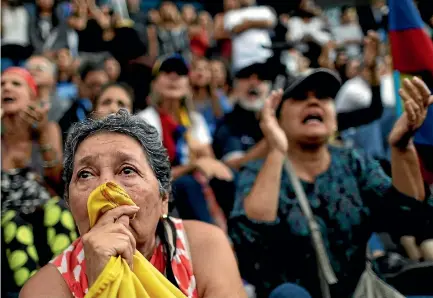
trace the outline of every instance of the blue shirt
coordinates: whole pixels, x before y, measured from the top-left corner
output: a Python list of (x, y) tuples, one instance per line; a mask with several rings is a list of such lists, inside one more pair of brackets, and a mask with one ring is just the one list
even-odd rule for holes
[[(330, 261), (339, 281), (337, 285), (331, 287), (332, 297), (346, 298), (351, 296), (365, 267), (367, 242), (373, 232), (388, 232), (395, 240), (404, 235), (413, 235), (421, 241), (432, 236), (433, 230), (433, 199), (430, 193), (423, 203), (398, 192), (392, 185), (391, 178), (384, 173), (378, 162), (356, 151), (330, 147), (332, 159), (329, 169), (317, 177), (314, 183), (303, 182), (303, 186), (316, 219), (320, 227)], [(317, 265), (307, 223), (295, 195), (287, 174), (283, 170), (277, 218), (274, 222), (262, 222), (250, 219), (246, 215), (243, 205), (244, 198), (250, 193), (264, 161), (260, 160), (248, 164), (241, 172), (238, 180), (236, 200), (229, 224), (231, 237), (235, 247), (242, 276), (248, 281), (256, 286), (260, 297), (266, 297), (273, 288), (285, 282), (295, 282), (306, 288), (313, 297), (320, 297), (320, 286), (317, 274)]]
[[(203, 103), (197, 103), (196, 101), (195, 106), (197, 110), (205, 119), (207, 124), (208, 124), (209, 130), (212, 136), (214, 133), (219, 119), (215, 117), (210, 100), (207, 101)], [(232, 106), (228, 99), (226, 95), (225, 96), (222, 92), (218, 92), (219, 101), (222, 111), (224, 114), (228, 113), (232, 110)]]

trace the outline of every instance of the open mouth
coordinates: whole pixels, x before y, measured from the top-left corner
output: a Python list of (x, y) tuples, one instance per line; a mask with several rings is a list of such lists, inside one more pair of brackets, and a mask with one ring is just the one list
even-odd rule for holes
[(15, 99), (11, 97), (4, 97), (2, 100), (3, 103), (10, 103), (15, 101)]
[(318, 123), (323, 123), (323, 119), (321, 115), (319, 114), (308, 114), (303, 120), (303, 124)]
[(250, 88), (248, 91), (248, 95), (251, 96), (259, 96), (260, 94), (259, 90), (256, 88)]

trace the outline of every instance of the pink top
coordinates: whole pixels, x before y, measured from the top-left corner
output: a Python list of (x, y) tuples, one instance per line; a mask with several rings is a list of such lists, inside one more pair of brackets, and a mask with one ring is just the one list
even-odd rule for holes
[[(77, 298), (83, 298), (88, 291), (88, 282), (86, 274), (86, 263), (82, 241), (79, 237), (61, 254), (51, 261), (57, 268), (65, 280), (73, 296)], [(190, 258), (186, 248), (188, 244), (186, 243), (187, 239), (183, 224), (181, 219), (171, 218), (175, 225), (177, 238), (176, 243), (176, 251), (172, 261), (172, 267), (174, 275), (181, 291), (189, 298), (198, 298), (195, 279)], [(150, 261), (153, 266), (158, 269), (161, 273), (165, 274), (165, 252), (158, 236), (156, 242), (156, 249)]]

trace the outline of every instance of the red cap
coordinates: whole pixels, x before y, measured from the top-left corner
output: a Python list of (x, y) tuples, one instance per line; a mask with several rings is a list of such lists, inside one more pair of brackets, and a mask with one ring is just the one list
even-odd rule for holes
[(23, 78), (24, 78), (27, 84), (31, 91), (32, 91), (33, 95), (37, 96), (37, 86), (35, 81), (30, 72), (23, 68), (17, 67), (9, 67), (11, 68), (7, 68), (3, 73), (3, 74), (12, 73), (17, 74)]

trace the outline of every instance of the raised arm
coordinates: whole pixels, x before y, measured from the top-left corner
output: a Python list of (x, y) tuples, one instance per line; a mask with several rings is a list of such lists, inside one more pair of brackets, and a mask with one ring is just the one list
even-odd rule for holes
[(413, 136), (418, 128), (422, 126), (426, 117), (429, 106), (433, 104), (433, 98), (428, 88), (422, 80), (416, 77), (411, 80), (405, 78), (403, 85), (399, 92), (405, 104), (405, 111), (402, 116), (398, 119), (389, 137), (389, 143), (391, 148), (393, 185), (401, 192), (418, 200), (423, 201), (425, 198), (425, 190), (417, 155), (415, 147), (412, 142)]
[(282, 90), (271, 92), (270, 98), (266, 100), (262, 113), (261, 127), (270, 150), (252, 188), (250, 193), (246, 196), (243, 202), (246, 216), (251, 219), (260, 221), (273, 222), (277, 219), (278, 201), (280, 190), (280, 184), (283, 164), (288, 146), (288, 142), (285, 134), (279, 126), (274, 112), (276, 107), (281, 99)]
[(214, 38), (215, 40), (228, 39), (230, 38), (230, 34), (224, 29), (224, 15), (220, 13), (221, 14), (217, 14), (214, 19)]

